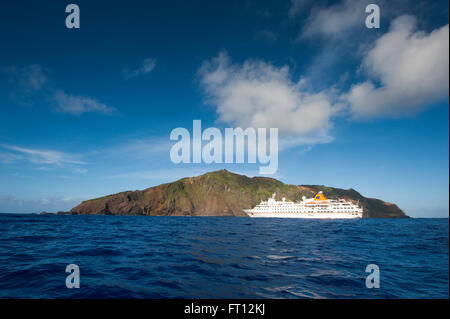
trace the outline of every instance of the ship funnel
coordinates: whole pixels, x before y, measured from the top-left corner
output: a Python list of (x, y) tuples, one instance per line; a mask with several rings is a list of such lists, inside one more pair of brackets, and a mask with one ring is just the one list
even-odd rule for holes
[(321, 190), (320, 192), (319, 192), (314, 196), (314, 200), (327, 200), (327, 199)]
[(272, 195), (272, 199), (275, 199), (276, 193), (273, 193)]

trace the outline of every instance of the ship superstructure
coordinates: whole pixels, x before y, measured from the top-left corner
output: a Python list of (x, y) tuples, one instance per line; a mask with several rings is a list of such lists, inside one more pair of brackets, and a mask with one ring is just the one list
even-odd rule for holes
[(307, 199), (304, 195), (301, 202), (297, 202), (287, 201), (283, 196), (282, 201), (275, 201), (275, 193), (266, 201), (262, 201), (252, 209), (244, 209), (244, 212), (251, 217), (286, 218), (308, 218), (331, 219), (339, 219), (362, 218), (363, 209), (358, 205), (343, 199), (327, 199), (321, 190), (312, 198)]

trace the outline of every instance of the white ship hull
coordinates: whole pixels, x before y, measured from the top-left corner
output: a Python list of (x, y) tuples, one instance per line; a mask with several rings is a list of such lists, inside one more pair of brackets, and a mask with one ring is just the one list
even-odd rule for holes
[(296, 218), (319, 219), (351, 219), (362, 218), (362, 214), (358, 214), (334, 213), (277, 213), (255, 213), (244, 211), (249, 217), (256, 218)]
[(303, 197), (301, 202), (294, 203), (290, 201), (286, 201), (284, 196), (280, 202), (275, 200), (275, 194), (266, 201), (262, 201), (252, 209), (244, 209), (244, 211), (249, 217), (256, 218), (297, 218), (320, 219), (355, 219), (362, 218), (363, 209), (358, 205), (343, 199), (334, 199), (328, 200), (322, 192), (318, 192), (313, 198), (309, 199)]

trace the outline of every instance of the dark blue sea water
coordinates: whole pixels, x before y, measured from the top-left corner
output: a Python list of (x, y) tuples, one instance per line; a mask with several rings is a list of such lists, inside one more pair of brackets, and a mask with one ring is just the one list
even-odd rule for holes
[[(0, 297), (43, 298), (319, 298), (448, 298), (449, 290), (449, 236), (448, 219), (373, 219), (351, 220), (253, 219), (247, 218), (88, 216), (47, 216), (0, 214)], [(65, 285), (67, 264), (77, 264), (80, 269), (80, 289), (68, 289)], [(380, 270), (380, 288), (367, 289), (365, 283), (367, 264), (377, 264)]]

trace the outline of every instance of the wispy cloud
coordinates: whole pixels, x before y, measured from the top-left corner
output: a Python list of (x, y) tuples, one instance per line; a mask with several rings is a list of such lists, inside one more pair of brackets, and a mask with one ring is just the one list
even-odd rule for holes
[(76, 96), (68, 94), (63, 91), (52, 86), (48, 82), (47, 70), (43, 67), (39, 65), (34, 64), (20, 68), (16, 66), (11, 66), (5, 69), (8, 77), (8, 81), (11, 86), (10, 91), (11, 99), (16, 103), (20, 105), (33, 106), (33, 101), (37, 99), (50, 101), (56, 104), (56, 110), (60, 112), (75, 115), (79, 115), (90, 112), (95, 112), (110, 115), (119, 114), (115, 108), (106, 105), (92, 98), (83, 96)]
[(255, 38), (257, 40), (261, 40), (269, 44), (272, 44), (276, 42), (278, 37), (276, 33), (269, 29), (264, 29), (257, 32), (256, 31)]
[(170, 150), (174, 142), (170, 140), (169, 135), (165, 136), (157, 136), (142, 138), (127, 138), (112, 142), (112, 146), (101, 148), (90, 152), (86, 155), (99, 156), (103, 158), (109, 158), (120, 159), (125, 162), (130, 159), (137, 160), (146, 160), (144, 161), (152, 160), (156, 158), (166, 157)]
[(53, 196), (30, 199), (21, 199), (14, 196), (0, 196), (0, 205), (2, 212), (7, 213), (38, 213), (42, 211), (54, 212), (62, 210), (66, 212), (81, 202), (83, 199), (79, 198), (63, 197), (57, 197)]
[(56, 103), (57, 110), (69, 114), (76, 115), (80, 115), (84, 113), (94, 112), (101, 113), (108, 115), (113, 115), (117, 113), (116, 109), (99, 102), (96, 100), (88, 97), (68, 95), (62, 91), (59, 91), (54, 94), (53, 99)]
[[(309, 38), (319, 36), (333, 37), (346, 35), (346, 31), (358, 25), (364, 26), (366, 15), (364, 8), (369, 3), (365, 0), (344, 0), (341, 2), (328, 7), (320, 8), (315, 7), (307, 19), (300, 37), (305, 38)], [(294, 15), (299, 12), (304, 2), (302, 1), (293, 1), (290, 13)]]
[(9, 77), (9, 82), (19, 86), (21, 90), (28, 92), (39, 91), (47, 81), (47, 77), (45, 69), (39, 65), (35, 64), (23, 67), (11, 66), (6, 68), (6, 72)]
[(51, 150), (45, 150), (26, 148), (17, 146), (5, 145), (0, 145), (0, 147), (12, 151), (16, 153), (7, 153), (8, 158), (12, 161), (25, 160), (34, 164), (45, 165), (50, 165), (63, 166), (68, 164), (73, 165), (83, 165), (87, 164), (86, 162), (79, 160), (77, 156), (67, 153)]
[(22, 155), (5, 152), (0, 152), (0, 163), (5, 164), (10, 164), (22, 159), (24, 158), (21, 156)]
[(206, 168), (194, 168), (190, 167), (188, 168), (179, 168), (157, 169), (151, 170), (135, 171), (111, 175), (106, 178), (119, 179), (143, 179), (151, 181), (158, 181), (162, 180), (167, 181), (172, 181), (186, 177), (200, 175), (210, 171)]
[(14, 103), (24, 106), (32, 106), (35, 95), (42, 90), (44, 86), (48, 81), (46, 70), (41, 66), (35, 64), (23, 67), (13, 66), (7, 67), (3, 70), (9, 85), (9, 96)]
[(288, 13), (290, 18), (297, 16), (303, 9), (309, 5), (312, 0), (291, 0), (291, 2)]
[(123, 70), (123, 74), (126, 80), (127, 79), (128, 79), (142, 75), (144, 75), (150, 73), (156, 66), (156, 59), (154, 58), (147, 58), (142, 61), (141, 65), (137, 68), (132, 70), (127, 69), (129, 68), (124, 68)]
[[(187, 177), (195, 177), (215, 170), (222, 169), (222, 166), (212, 167), (209, 165), (205, 165), (201, 167), (184, 166), (186, 167), (175, 167), (160, 169), (147, 170), (137, 171), (133, 171), (109, 176), (105, 178), (112, 179), (123, 179), (146, 180), (157, 183), (164, 183), (171, 182)], [(230, 170), (237, 174), (247, 175), (251, 177), (255, 176), (259, 176), (258, 170), (244, 170), (236, 171), (234, 166), (230, 165), (229, 171)]]

